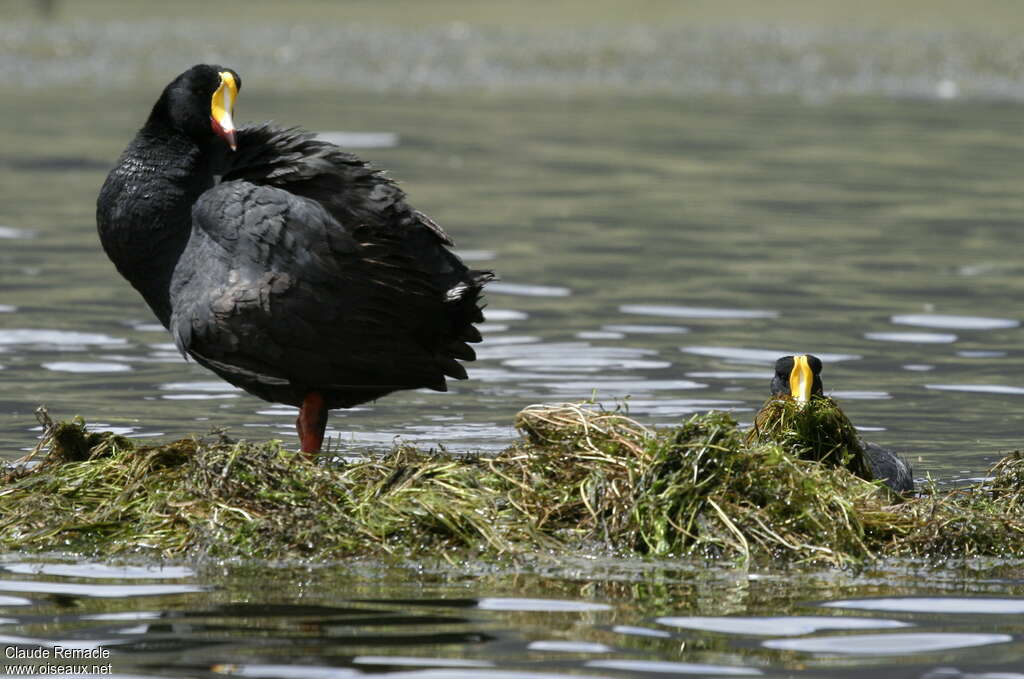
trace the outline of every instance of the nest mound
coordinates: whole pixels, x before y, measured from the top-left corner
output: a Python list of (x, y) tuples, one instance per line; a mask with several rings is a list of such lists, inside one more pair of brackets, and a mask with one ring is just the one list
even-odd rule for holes
[(779, 443), (802, 459), (820, 462), (828, 465), (844, 467), (861, 478), (871, 480), (873, 476), (867, 456), (856, 429), (832, 398), (821, 396), (813, 396), (808, 404), (800, 404), (788, 397), (774, 397), (768, 400), (757, 413), (753, 426), (747, 434), (747, 443), (762, 441)]
[(531, 405), (515, 417), (523, 440), (493, 457), (449, 455), (400, 445), (386, 454), (354, 462), (318, 464), (275, 443), (232, 442), (222, 437), (186, 439), (163, 445), (141, 445), (114, 434), (89, 432), (81, 420), (50, 425), (39, 449), (47, 453), (39, 464), (9, 467), (0, 477), (0, 545), (8, 549), (110, 553), (144, 551), (162, 555), (318, 559), (384, 555), (459, 558), (555, 550), (583, 554), (650, 555), (845, 565), (883, 556), (1024, 556), (1024, 462), (1018, 452), (1000, 461), (986, 484), (942, 493), (932, 487), (913, 498), (900, 498), (856, 475), (853, 427), (822, 432), (823, 422), (835, 421), (834, 404), (822, 402), (764, 421), (745, 433), (731, 416), (717, 411), (695, 416), (675, 427), (650, 429), (619, 411), (605, 411), (588, 404)]

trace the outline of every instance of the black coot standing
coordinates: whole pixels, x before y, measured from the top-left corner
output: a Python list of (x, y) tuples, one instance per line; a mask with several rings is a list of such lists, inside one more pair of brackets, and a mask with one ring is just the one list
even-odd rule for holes
[[(779, 396), (790, 396), (799, 403), (805, 403), (813, 396), (823, 396), (823, 386), (820, 374), (822, 370), (822, 361), (812, 354), (780, 357), (775, 364), (775, 373), (770, 384), (771, 394)], [(871, 442), (861, 439), (860, 442), (866, 454), (874, 478), (881, 480), (892, 489), (898, 492), (912, 492), (914, 488), (912, 470), (909, 464), (893, 451)]]
[(97, 224), (102, 245), (118, 270), (141, 294), (183, 352), (231, 383), (263, 399), (301, 407), (296, 424), (304, 452), (321, 449), (328, 409), (354, 406), (397, 390), (423, 388), (446, 391), (446, 377), (464, 379), (467, 373), (457, 360), (474, 360), (471, 343), (482, 339), (473, 324), (483, 321), (480, 295), (491, 273), (470, 270), (446, 247), (453, 244), (440, 226), (406, 203), (404, 194), (393, 182), (352, 155), (305, 132), (263, 124), (235, 129), (231, 114), (241, 80), (232, 69), (198, 64), (170, 82), (103, 185), (97, 204)]

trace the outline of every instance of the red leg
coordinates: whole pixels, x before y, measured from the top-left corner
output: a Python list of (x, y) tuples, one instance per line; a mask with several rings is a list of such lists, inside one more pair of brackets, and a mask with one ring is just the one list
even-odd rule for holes
[(305, 396), (296, 422), (296, 426), (300, 440), (302, 452), (312, 455), (320, 452), (328, 417), (328, 409), (320, 392), (312, 391)]

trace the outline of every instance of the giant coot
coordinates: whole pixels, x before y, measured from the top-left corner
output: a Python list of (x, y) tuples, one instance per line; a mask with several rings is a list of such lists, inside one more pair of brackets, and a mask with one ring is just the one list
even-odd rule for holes
[(467, 377), (458, 360), (474, 360), (471, 344), (482, 339), (473, 324), (483, 321), (480, 296), (490, 272), (469, 270), (448, 248), (453, 242), (433, 220), (408, 205), (399, 186), (355, 156), (308, 133), (264, 123), (235, 129), (232, 109), (241, 81), (236, 71), (216, 65), (197, 65), (178, 76), (164, 89), (146, 121), (106, 179), (97, 200), (97, 225), (102, 246), (118, 270), (139, 291), (182, 352), (229, 382), (262, 399), (300, 407), (297, 426), (303, 452), (320, 451), (329, 408), (353, 407), (397, 390), (423, 388), (446, 391), (446, 377)]
[[(799, 355), (795, 356), (785, 356), (777, 360), (770, 388), (773, 395), (791, 397), (799, 403), (806, 403), (813, 396), (823, 396), (823, 385), (820, 375), (822, 368), (822, 362), (818, 357), (811, 355)], [(874, 479), (881, 480), (895, 492), (910, 492), (914, 490), (912, 470), (909, 464), (893, 451), (871, 442), (860, 439), (861, 446), (864, 450)]]

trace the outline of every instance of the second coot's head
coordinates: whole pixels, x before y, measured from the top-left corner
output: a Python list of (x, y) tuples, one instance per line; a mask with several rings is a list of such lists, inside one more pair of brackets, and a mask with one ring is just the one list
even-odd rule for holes
[(823, 388), (821, 378), (822, 362), (817, 356), (806, 355), (785, 356), (777, 360), (775, 366), (775, 373), (771, 382), (771, 394), (778, 396), (788, 396), (801, 403), (808, 401), (812, 395), (823, 396)]

